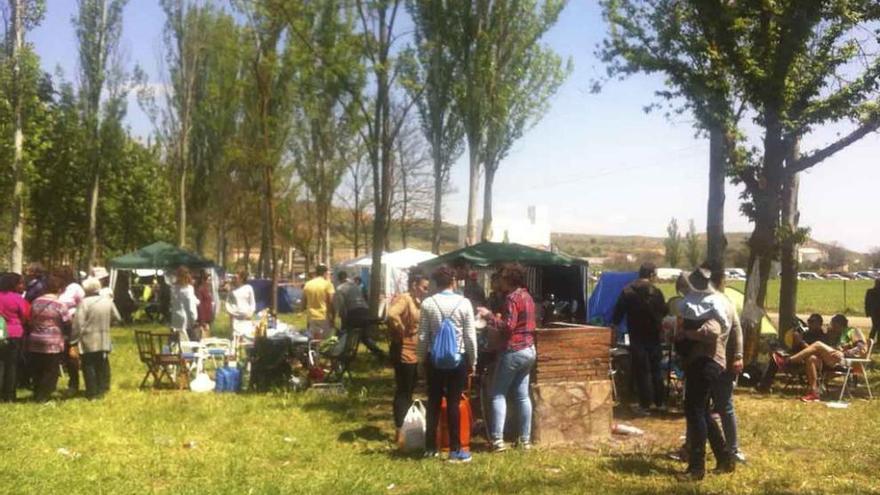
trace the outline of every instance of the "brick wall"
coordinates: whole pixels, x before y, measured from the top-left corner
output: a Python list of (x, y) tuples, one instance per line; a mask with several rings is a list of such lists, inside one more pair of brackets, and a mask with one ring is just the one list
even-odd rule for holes
[(538, 329), (536, 333), (536, 348), (537, 352), (536, 383), (584, 382), (600, 380), (607, 380), (609, 376), (611, 329), (604, 327), (584, 327)]

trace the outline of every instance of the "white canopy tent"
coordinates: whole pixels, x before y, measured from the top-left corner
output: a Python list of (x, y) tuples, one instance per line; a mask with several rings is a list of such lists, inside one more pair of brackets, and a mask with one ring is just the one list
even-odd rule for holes
[[(382, 258), (382, 276), (383, 300), (389, 300), (398, 294), (406, 291), (409, 272), (411, 268), (425, 261), (435, 258), (436, 254), (411, 248), (407, 248), (395, 252), (383, 253)], [(335, 272), (345, 271), (351, 277), (358, 275), (365, 277), (371, 276), (372, 256), (368, 255), (347, 261), (337, 265)]]

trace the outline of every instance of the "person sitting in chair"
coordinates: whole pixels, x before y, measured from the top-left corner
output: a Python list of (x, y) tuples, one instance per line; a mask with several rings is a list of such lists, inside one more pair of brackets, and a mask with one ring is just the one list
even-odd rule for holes
[(863, 334), (860, 330), (850, 327), (847, 318), (841, 314), (833, 316), (831, 323), (831, 336), (839, 336), (834, 347), (822, 341), (816, 341), (789, 358), (779, 353), (774, 353), (773, 358), (778, 368), (782, 369), (790, 364), (804, 363), (810, 391), (800, 399), (806, 402), (815, 402), (820, 400), (818, 377), (824, 365), (832, 368), (843, 365), (846, 358), (863, 358), (867, 353), (867, 344)]
[[(791, 353), (798, 353), (816, 342), (823, 342), (831, 347), (837, 343), (831, 339), (831, 334), (825, 331), (823, 317), (819, 314), (815, 313), (810, 315), (807, 321), (807, 331), (801, 332), (798, 328), (791, 330), (792, 339), (791, 348)], [(757, 390), (762, 393), (769, 393), (776, 375), (779, 370), (772, 352), (767, 367), (767, 368), (757, 386)]]

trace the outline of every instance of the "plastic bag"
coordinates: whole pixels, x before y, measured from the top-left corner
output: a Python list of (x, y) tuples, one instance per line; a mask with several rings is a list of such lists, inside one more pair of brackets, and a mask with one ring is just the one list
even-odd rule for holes
[(207, 373), (201, 372), (197, 376), (194, 380), (191, 381), (190, 386), (191, 391), (199, 393), (204, 392), (209, 392), (215, 389), (215, 384), (213, 380), (211, 380)]
[(426, 418), (426, 413), (425, 408), (419, 400), (415, 400), (405, 416), (400, 432), (400, 449), (405, 452), (414, 452), (424, 450), (425, 446)]

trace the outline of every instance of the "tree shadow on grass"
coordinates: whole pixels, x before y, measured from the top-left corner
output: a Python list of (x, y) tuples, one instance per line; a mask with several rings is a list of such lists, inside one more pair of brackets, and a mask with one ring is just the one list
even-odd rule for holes
[(613, 457), (607, 463), (610, 470), (621, 473), (638, 476), (649, 477), (654, 477), (658, 475), (665, 475), (672, 476), (678, 472), (667, 464), (660, 462), (665, 458), (660, 454), (621, 454)]
[(387, 433), (382, 431), (379, 427), (371, 425), (366, 425), (357, 429), (342, 432), (338, 437), (337, 441), (350, 443), (360, 440), (368, 441), (387, 442), (391, 440), (391, 436)]

